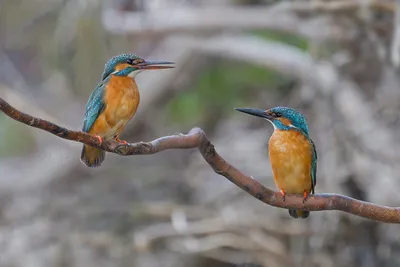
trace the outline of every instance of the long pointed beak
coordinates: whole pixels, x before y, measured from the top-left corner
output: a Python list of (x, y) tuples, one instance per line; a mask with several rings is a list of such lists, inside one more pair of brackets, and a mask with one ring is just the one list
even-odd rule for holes
[(271, 115), (267, 114), (265, 110), (249, 108), (235, 108), (235, 110), (248, 114), (259, 117), (264, 118), (270, 120), (274, 119), (273, 118)]
[(145, 61), (145, 62), (137, 64), (137, 66), (139, 69), (146, 70), (152, 70), (163, 69), (176, 68), (173, 66), (165, 66), (174, 64), (174, 62), (162, 61)]

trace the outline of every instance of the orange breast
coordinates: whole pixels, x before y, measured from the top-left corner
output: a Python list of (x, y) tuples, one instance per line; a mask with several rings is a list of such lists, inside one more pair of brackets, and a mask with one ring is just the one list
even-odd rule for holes
[(140, 101), (140, 95), (136, 83), (132, 78), (126, 77), (120, 77), (112, 75), (106, 87), (105, 94), (104, 93), (105, 108), (93, 125), (90, 131), (91, 134), (98, 135), (106, 139), (109, 139), (119, 135), (129, 121), (136, 112)]
[(308, 194), (311, 190), (312, 182), (311, 174), (312, 166), (312, 146), (306, 137), (301, 133), (295, 130), (283, 131), (285, 130), (275, 130), (269, 141), (269, 154), (274, 180), (278, 190), (282, 189), (287, 193), (298, 194), (302, 194), (306, 191)]

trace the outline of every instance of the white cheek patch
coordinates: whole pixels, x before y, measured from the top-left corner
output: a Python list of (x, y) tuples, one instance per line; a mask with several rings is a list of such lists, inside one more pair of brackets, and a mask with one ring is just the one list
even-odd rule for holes
[(289, 124), (289, 128), (290, 127), (297, 129), (299, 128), (293, 125), (294, 124)]
[(128, 75), (128, 77), (133, 78), (135, 78), (137, 74), (140, 74), (138, 73), (142, 72), (142, 70), (137, 70), (130, 72)]

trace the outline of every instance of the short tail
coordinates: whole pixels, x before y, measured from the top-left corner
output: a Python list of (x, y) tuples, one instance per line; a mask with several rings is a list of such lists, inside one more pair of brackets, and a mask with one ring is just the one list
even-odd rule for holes
[(296, 218), (300, 218), (305, 219), (309, 217), (310, 213), (309, 211), (299, 210), (289, 209), (289, 213), (291, 217)]
[(99, 167), (103, 162), (105, 158), (105, 152), (102, 150), (86, 145), (84, 145), (82, 149), (81, 156), (81, 160), (87, 167), (96, 168), (94, 167)]

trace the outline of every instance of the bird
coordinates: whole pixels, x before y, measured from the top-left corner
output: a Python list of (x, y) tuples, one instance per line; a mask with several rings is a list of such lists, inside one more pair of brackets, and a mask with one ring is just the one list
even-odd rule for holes
[[(163, 61), (152, 61), (146, 60), (134, 54), (129, 53), (125, 53), (114, 56), (106, 62), (101, 78), (101, 80), (92, 92), (85, 107), (85, 115), (83, 123), (82, 132), (88, 133), (97, 137), (100, 143), (109, 140), (115, 140), (126, 145), (127, 141), (122, 141), (118, 138), (128, 122), (136, 112), (138, 108), (140, 100), (140, 94), (135, 79), (136, 75), (145, 70), (156, 70), (174, 68), (173, 62)], [(83, 145), (81, 153), (81, 161), (88, 167), (94, 168), (101, 166), (105, 158), (105, 151), (88, 145)]]
[[(274, 107), (266, 110), (250, 108), (235, 108), (237, 111), (265, 119), (273, 124), (274, 131), (268, 142), (269, 157), (275, 184), (282, 196), (285, 202), (285, 194), (303, 194), (303, 203), (305, 202), (310, 193), (315, 194), (317, 163), (317, 154), (315, 145), (310, 136), (308, 125), (305, 116), (298, 111), (294, 109), (286, 107)], [(310, 215), (309, 211), (294, 209), (289, 209), (289, 215), (294, 218), (306, 218)]]

